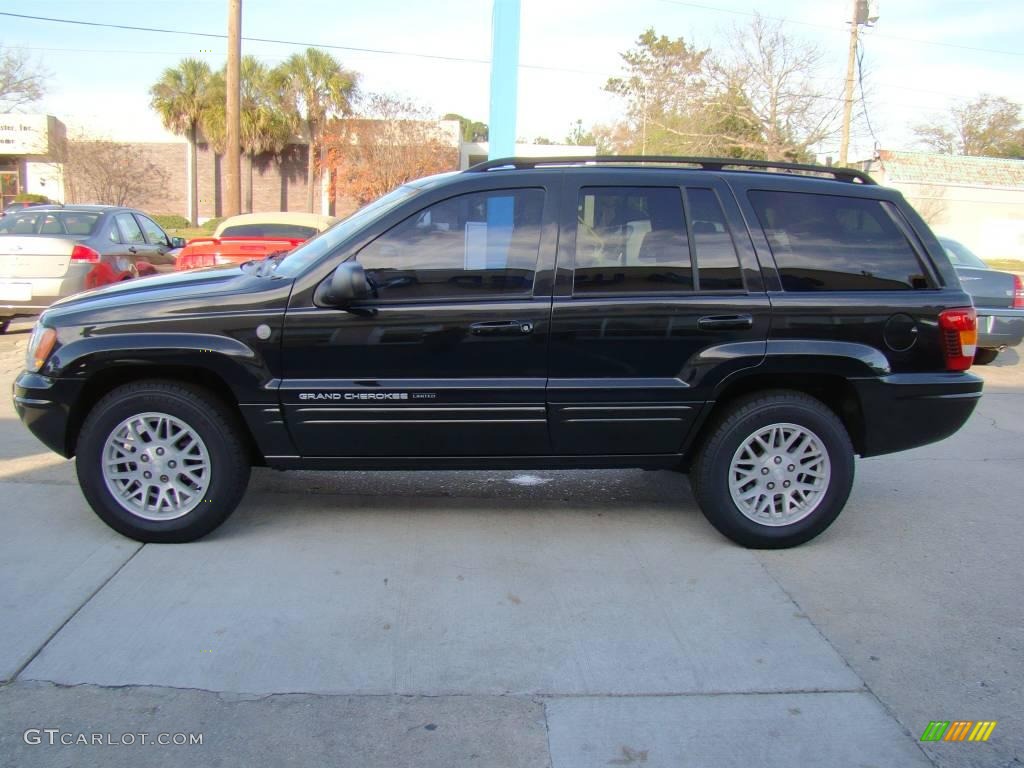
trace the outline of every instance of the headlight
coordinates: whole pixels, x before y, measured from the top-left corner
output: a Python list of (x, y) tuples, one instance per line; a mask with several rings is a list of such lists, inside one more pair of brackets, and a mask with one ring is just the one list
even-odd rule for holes
[(56, 330), (44, 326), (39, 322), (34, 327), (26, 352), (26, 369), (31, 372), (36, 372), (43, 366), (53, 350), (57, 339)]

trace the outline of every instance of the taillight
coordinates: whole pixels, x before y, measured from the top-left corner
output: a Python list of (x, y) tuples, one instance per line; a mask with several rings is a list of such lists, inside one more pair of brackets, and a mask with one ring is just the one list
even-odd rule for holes
[(1024, 280), (1018, 275), (1014, 275), (1014, 293), (1012, 307), (1016, 309), (1024, 309)]
[(79, 262), (96, 263), (100, 262), (100, 254), (90, 247), (78, 244), (74, 246), (70, 257), (71, 261)]
[(964, 308), (948, 309), (941, 312), (939, 316), (939, 325), (943, 335), (943, 341), (947, 369), (951, 371), (960, 371), (967, 370), (973, 362), (976, 349), (977, 337), (977, 318), (975, 308)]

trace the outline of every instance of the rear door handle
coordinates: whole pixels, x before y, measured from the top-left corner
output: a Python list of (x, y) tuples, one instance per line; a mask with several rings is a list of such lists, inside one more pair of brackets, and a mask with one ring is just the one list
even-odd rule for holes
[(701, 317), (698, 321), (698, 328), (702, 330), (734, 330), (751, 329), (753, 326), (753, 317), (750, 315), (717, 315)]
[(529, 321), (510, 320), (508, 321), (494, 321), (474, 323), (470, 326), (470, 330), (473, 335), (524, 335), (532, 333), (535, 325)]

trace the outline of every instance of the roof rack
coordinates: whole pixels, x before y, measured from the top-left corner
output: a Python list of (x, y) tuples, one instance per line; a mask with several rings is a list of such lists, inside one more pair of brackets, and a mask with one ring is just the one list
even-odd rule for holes
[(639, 155), (600, 155), (591, 157), (510, 157), (490, 160), (468, 167), (467, 172), (484, 172), (501, 169), (531, 169), (541, 167), (592, 165), (672, 165), (687, 166), (692, 169), (717, 171), (730, 170), (783, 171), (796, 174), (809, 174), (828, 175), (839, 181), (876, 185), (874, 179), (864, 172), (856, 169), (842, 167), (748, 159)]

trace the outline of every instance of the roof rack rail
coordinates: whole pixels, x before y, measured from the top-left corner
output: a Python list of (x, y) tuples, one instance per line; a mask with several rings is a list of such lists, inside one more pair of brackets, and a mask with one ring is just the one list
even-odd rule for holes
[(484, 172), (501, 169), (527, 169), (576, 165), (628, 165), (641, 164), (689, 166), (694, 169), (719, 171), (731, 170), (783, 171), (804, 174), (812, 173), (832, 176), (835, 180), (875, 185), (875, 180), (865, 172), (850, 168), (812, 164), (746, 159), (672, 156), (634, 155), (601, 155), (589, 157), (560, 156), (556, 157), (509, 157), (485, 161), (469, 167), (467, 172)]

